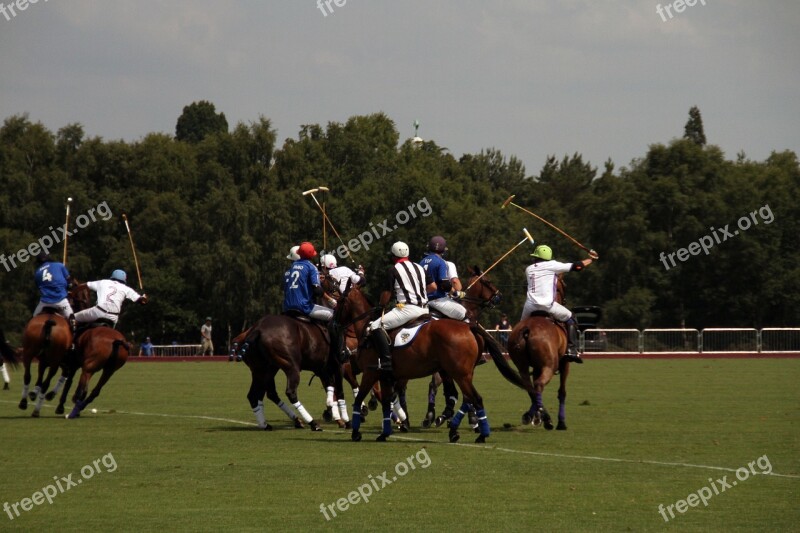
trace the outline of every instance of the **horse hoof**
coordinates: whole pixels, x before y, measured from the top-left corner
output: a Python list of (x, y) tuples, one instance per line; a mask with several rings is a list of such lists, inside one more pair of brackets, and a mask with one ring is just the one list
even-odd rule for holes
[(351, 421), (347, 421), (346, 423), (345, 421), (345, 429), (352, 429), (352, 423)]
[(533, 419), (530, 413), (528, 412), (527, 412), (522, 415), (522, 423), (523, 425), (527, 425), (532, 424)]
[(345, 423), (343, 420), (339, 419), (340, 420), (336, 420), (337, 425), (339, 429), (345, 428)]
[(485, 435), (481, 434), (476, 438), (475, 443), (485, 443), (488, 436), (489, 435)]
[(410, 427), (407, 421), (405, 421), (399, 425), (399, 429), (401, 433), (408, 433), (410, 428)]
[(50, 401), (52, 401), (56, 395), (55, 392), (51, 391), (45, 395), (45, 400)]
[(272, 427), (269, 423), (265, 423), (267, 424), (261, 429), (264, 431), (272, 431), (273, 429), (273, 425)]
[(532, 421), (532, 423), (534, 427), (540, 427), (542, 424), (542, 418), (541, 413), (537, 411), (534, 415)]
[(451, 431), (449, 438), (450, 443), (454, 443), (458, 442), (460, 438), (460, 434), (456, 431)]
[(26, 398), (23, 398), (20, 402), (18, 407), (22, 410), (26, 410), (28, 406), (28, 402)]
[(432, 420), (426, 417), (422, 422), (421, 425), (424, 428), (428, 428), (431, 426)]
[(371, 398), (368, 403), (368, 408), (373, 411), (377, 409), (378, 405), (378, 403), (377, 399), (373, 398)]
[(28, 398), (32, 401), (35, 401), (37, 397), (37, 394), (33, 392), (31, 392), (28, 394)]
[(450, 418), (444, 415), (439, 415), (435, 420), (434, 425), (435, 423), (435, 427), (439, 427), (446, 422), (449, 422)]
[(4, 384), (3, 390), (10, 390), (9, 382), (8, 384), (7, 382), (5, 383)]
[(40, 416), (40, 412), (36, 410), (34, 410), (31, 415), (34, 418), (39, 418)]
[(64, 412), (65, 410), (63, 405), (58, 405), (55, 410), (55, 414), (59, 415), (64, 414)]
[(366, 419), (365, 413), (361, 413), (359, 417), (360, 418), (360, 422), (363, 423), (367, 420)]
[(316, 421), (312, 420), (309, 424), (311, 431), (316, 432), (323, 431), (322, 427)]
[(556, 427), (557, 430), (567, 430), (567, 425), (566, 427), (565, 421), (561, 420), (560, 419)]
[(363, 404), (362, 405), (361, 409), (361, 413), (364, 417), (365, 416), (369, 413), (370, 409), (367, 405)]
[(294, 427), (297, 429), (304, 429), (305, 427), (303, 423), (299, 418), (295, 418), (294, 421)]
[(376, 442), (387, 442), (388, 436), (388, 435), (381, 433), (383, 434), (379, 435), (376, 439)]
[(333, 420), (331, 408), (329, 406), (323, 413), (322, 417), (325, 422), (329, 423)]
[(544, 428), (549, 431), (554, 429), (554, 427), (551, 421), (550, 422), (549, 420), (544, 422)]
[(361, 432), (356, 430), (352, 432), (351, 436), (351, 440), (355, 442), (359, 442), (362, 440), (362, 436)]

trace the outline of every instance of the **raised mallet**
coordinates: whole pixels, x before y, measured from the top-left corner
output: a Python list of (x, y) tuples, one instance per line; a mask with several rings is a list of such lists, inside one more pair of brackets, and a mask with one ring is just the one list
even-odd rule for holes
[(326, 195), (329, 191), (328, 187), (324, 186), (319, 186), (318, 190), (322, 192), (322, 201), (323, 223), (323, 250), (327, 252), (327, 227), (326, 220), (327, 216), (326, 209), (326, 201), (327, 197)]
[(571, 236), (562, 230), (543, 218), (531, 211), (513, 202), (515, 195), (512, 195), (502, 203), (501, 209), (504, 209), (506, 206), (511, 205), (534, 217), (566, 237), (580, 248), (588, 252), (590, 256), (596, 256), (597, 254), (594, 250), (587, 248)]
[(353, 254), (345, 244), (335, 227), (332, 223), (325, 210), (317, 199), (314, 193), (318, 192), (321, 190), (328, 191), (327, 187), (317, 187), (319, 188), (310, 189), (302, 193), (303, 196), (311, 196), (317, 206), (323, 214), (323, 218), (331, 228), (336, 236), (339, 240), (342, 245), (347, 251), (348, 256), (351, 260), (351, 261), (355, 262)]
[(133, 240), (127, 216), (124, 212), (122, 215), (126, 228), (129, 238), (130, 242), (135, 263), (139, 286), (139, 290), (143, 290), (143, 285), (140, 270)]
[(515, 245), (504, 254), (490, 266), (486, 269), (474, 280), (469, 284), (466, 290), (468, 290), (478, 281), (504, 259), (528, 240), (533, 246), (535, 243), (533, 238), (526, 228), (523, 228), (523, 232), (525, 236), (520, 242)]
[(71, 204), (73, 200), (72, 197), (68, 197), (66, 207), (66, 219), (64, 229), (64, 242), (62, 263), (66, 266), (67, 262), (67, 257), (68, 237), (69, 233), (68, 231), (70, 208)]

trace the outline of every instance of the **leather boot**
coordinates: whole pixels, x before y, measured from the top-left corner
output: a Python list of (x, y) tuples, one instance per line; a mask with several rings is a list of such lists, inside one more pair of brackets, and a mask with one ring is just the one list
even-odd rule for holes
[(391, 349), (389, 345), (389, 340), (388, 336), (384, 330), (380, 328), (373, 330), (370, 334), (370, 339), (374, 346), (377, 350), (379, 355), (379, 363), (378, 368), (382, 374), (392, 375), (392, 366)]
[(564, 357), (567, 361), (582, 364), (584, 363), (578, 352), (578, 328), (574, 320), (571, 320), (566, 323), (567, 327), (567, 334), (568, 340), (567, 351)]

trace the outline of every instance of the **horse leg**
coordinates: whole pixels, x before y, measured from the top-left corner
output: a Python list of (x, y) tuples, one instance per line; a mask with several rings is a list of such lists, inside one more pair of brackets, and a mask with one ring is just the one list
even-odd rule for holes
[(458, 392), (453, 379), (446, 375), (442, 375), (442, 385), (446, 403), (443, 413), (436, 418), (435, 422), (435, 426), (438, 427), (445, 423), (450, 421), (455, 413), (455, 408), (458, 398)]
[(359, 387), (359, 391), (354, 401), (353, 408), (353, 416), (351, 438), (352, 441), (357, 442), (361, 441), (362, 437), (360, 430), (360, 425), (364, 421), (360, 409), (368, 394), (372, 391), (373, 387), (377, 380), (378, 375), (376, 371), (372, 370), (366, 370), (362, 375), (362, 379)]
[(300, 375), (299, 369), (291, 368), (285, 371), (287, 378), (286, 394), (288, 399), (305, 422), (309, 424), (310, 429), (313, 431), (322, 431), (322, 429), (318, 422), (316, 422), (299, 400), (297, 394), (297, 389), (299, 385)]
[(536, 412), (534, 416), (534, 424), (536, 425), (537, 416), (546, 430), (550, 430), (554, 429), (551, 417), (543, 404), (542, 395), (544, 388), (551, 379), (553, 375), (553, 369), (549, 367), (544, 367), (534, 382), (534, 396), (536, 407)]
[(391, 414), (392, 416), (392, 411), (394, 391), (394, 386), (390, 381), (381, 379), (381, 385), (383, 418), (382, 425), (382, 433), (377, 437), (376, 441), (381, 442), (386, 442), (388, 438), (393, 432)]
[(399, 381), (395, 386), (396, 393), (393, 398), (392, 405), (392, 412), (396, 415), (398, 424), (401, 432), (408, 432), (410, 427), (407, 414), (406, 389), (407, 381)]
[(45, 396), (46, 401), (52, 401), (55, 397), (61, 390), (67, 380), (66, 372), (62, 372), (62, 374), (59, 378), (53, 390), (48, 392)]
[(285, 404), (278, 394), (274, 378), (277, 371), (277, 369), (273, 370), (270, 370), (266, 375), (264, 383), (267, 397), (283, 411), (294, 424), (295, 428), (300, 429), (304, 429), (305, 426), (292, 409), (292, 408)]
[(476, 439), (475, 443), (484, 443), (486, 439), (490, 436), (491, 431), (485, 411), (482, 398), (475, 387), (472, 381), (472, 374), (459, 379), (457, 383), (464, 397), (464, 401), (461, 407), (451, 421), (451, 442), (455, 442), (459, 439), (457, 428), (465, 414), (474, 410), (476, 415), (479, 435)]
[(70, 388), (71, 388), (74, 376), (77, 371), (78, 367), (68, 367), (64, 372), (62, 376), (66, 376), (66, 379), (63, 392), (62, 392), (58, 406), (56, 408), (55, 413), (59, 415), (64, 413), (65, 410), (64, 407)]
[(265, 393), (265, 380), (261, 375), (257, 378), (255, 372), (251, 372), (251, 386), (248, 392), (247, 397), (257, 422), (259, 428), (268, 431), (272, 430), (272, 426), (266, 423), (264, 412), (264, 405), (263, 400)]
[(438, 388), (442, 381), (442, 379), (438, 371), (431, 376), (431, 380), (429, 384), (428, 399), (428, 406), (426, 415), (422, 422), (422, 428), (429, 428), (436, 418), (435, 409), (435, 401)]
[(30, 368), (32, 361), (32, 357), (29, 357), (26, 353), (24, 360), (24, 370), (23, 382), (22, 395), (21, 400), (19, 404), (19, 409), (26, 410), (28, 405), (28, 392), (31, 379), (31, 372)]
[(50, 400), (54, 397), (54, 394), (46, 393), (49, 388), (50, 382), (57, 371), (59, 367), (57, 366), (52, 366), (48, 368), (47, 375), (43, 382), (36, 401), (32, 415), (32, 417), (39, 417), (41, 408), (46, 397)]
[(557, 430), (566, 430), (567, 428), (565, 421), (566, 417), (565, 412), (565, 405), (567, 393), (566, 390), (566, 382), (570, 366), (567, 361), (563, 361), (560, 365), (560, 385), (558, 393), (559, 405), (558, 423), (556, 427)]
[(344, 428), (350, 429), (352, 426), (347, 409), (346, 399), (344, 401), (344, 392), (343, 383), (344, 379), (341, 366), (339, 366), (338, 371), (334, 373), (334, 384), (337, 401), (338, 410), (344, 423)]
[[(522, 424), (525, 425), (533, 424), (538, 408), (536, 398), (534, 383), (534, 376), (531, 375), (529, 368), (519, 370), (525, 389), (529, 396), (531, 403), (529, 410), (522, 415)], [(540, 424), (540, 418), (539, 420), (536, 425)]]
[[(371, 396), (369, 401), (368, 406), (370, 410), (377, 410), (378, 404), (382, 399), (381, 391), (377, 382), (372, 386), (371, 392)], [(363, 384), (363, 378), (362, 381)]]
[(75, 404), (72, 410), (68, 416), (69, 419), (73, 419), (79, 417), (81, 412), (85, 406), (83, 403), (88, 388), (88, 384), (93, 374), (84, 370), (81, 375), (76, 391), (73, 397), (73, 401)]

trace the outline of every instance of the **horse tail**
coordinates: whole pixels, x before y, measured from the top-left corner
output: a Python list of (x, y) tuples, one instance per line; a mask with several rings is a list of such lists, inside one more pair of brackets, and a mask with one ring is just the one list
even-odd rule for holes
[(108, 360), (107, 365), (108, 367), (113, 369), (116, 364), (119, 357), (119, 350), (120, 346), (125, 346), (129, 351), (129, 348), (126, 342), (119, 339), (117, 339), (112, 342), (112, 351)]
[(7, 361), (13, 368), (17, 368), (19, 364), (19, 359), (16, 354), (15, 350), (7, 343), (4, 333), (2, 329), (0, 329), (0, 352), (3, 361)]
[(519, 373), (510, 367), (498, 343), (480, 324), (470, 327), (474, 335), (482, 337), (495, 365), (503, 377), (510, 382), (520, 388), (524, 389), (524, 383)]
[(52, 329), (56, 322), (52, 318), (48, 318), (45, 322), (43, 326), (42, 337), (42, 343), (38, 355), (40, 361), (43, 361), (46, 350), (49, 348), (51, 340)]

